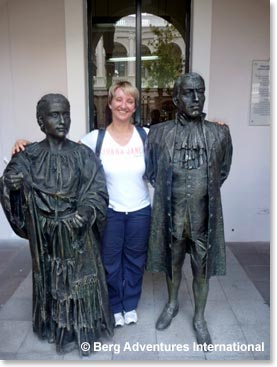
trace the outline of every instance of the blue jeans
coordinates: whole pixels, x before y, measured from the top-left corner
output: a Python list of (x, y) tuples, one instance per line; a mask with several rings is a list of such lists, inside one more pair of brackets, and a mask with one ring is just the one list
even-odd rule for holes
[(106, 277), (109, 293), (110, 305), (113, 313), (125, 311), (127, 312), (137, 308), (141, 293), (142, 283), (147, 251), (151, 212), (151, 207), (150, 205), (140, 210), (126, 213), (124, 212), (117, 212), (109, 208), (107, 214), (107, 222), (104, 233), (102, 243), (102, 258), (106, 273)]

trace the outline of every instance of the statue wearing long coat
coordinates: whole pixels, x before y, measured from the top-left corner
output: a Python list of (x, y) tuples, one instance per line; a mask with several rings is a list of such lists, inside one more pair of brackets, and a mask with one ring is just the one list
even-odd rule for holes
[[(172, 162), (174, 151), (176, 133), (178, 124), (176, 120), (178, 119), (158, 124), (151, 127), (148, 137), (147, 148), (147, 161), (146, 176), (155, 189), (149, 243), (147, 266), (147, 270), (155, 272), (164, 272), (171, 277), (171, 250), (174, 240), (172, 233), (173, 228), (172, 217), (172, 202), (171, 204), (173, 168)], [(207, 170), (208, 196), (208, 240), (207, 277), (214, 275), (224, 275), (226, 272), (226, 261), (223, 218), (222, 211), (220, 188), (227, 177), (230, 169), (232, 157), (232, 145), (231, 138), (228, 126), (214, 123), (204, 119), (204, 113), (201, 121), (197, 122), (202, 124), (202, 128), (206, 150), (208, 171)], [(184, 120), (184, 115), (178, 117)]]
[[(84, 341), (92, 343), (103, 335), (113, 335), (113, 320), (110, 309), (105, 274), (100, 255), (100, 239), (105, 223), (106, 210), (108, 205), (108, 196), (103, 168), (99, 160), (90, 149), (83, 145), (67, 140), (66, 148), (54, 153), (42, 142), (28, 145), (24, 151), (15, 155), (8, 165), (0, 182), (0, 200), (6, 215), (14, 231), (20, 236), (29, 240), (32, 259), (33, 285), (33, 329), (40, 337), (56, 343), (58, 352), (67, 352)], [(11, 191), (5, 183), (5, 175), (13, 173), (24, 173), (24, 184), (18, 191)], [(89, 213), (90, 223), (83, 229), (76, 228), (73, 220), (77, 212)]]

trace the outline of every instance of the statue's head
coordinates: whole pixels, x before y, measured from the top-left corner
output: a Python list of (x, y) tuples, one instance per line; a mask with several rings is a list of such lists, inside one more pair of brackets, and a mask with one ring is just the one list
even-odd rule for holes
[(205, 100), (205, 83), (203, 78), (199, 74), (192, 72), (181, 75), (177, 80), (174, 85), (173, 92), (173, 101), (177, 108), (179, 112), (183, 112), (187, 116), (192, 119), (198, 118), (202, 114), (204, 106)]
[(66, 97), (60, 94), (47, 94), (40, 99), (37, 104), (37, 120), (40, 127), (43, 132), (48, 136), (52, 136), (56, 138), (64, 138), (67, 134), (69, 130), (71, 121), (70, 114), (70, 103)]

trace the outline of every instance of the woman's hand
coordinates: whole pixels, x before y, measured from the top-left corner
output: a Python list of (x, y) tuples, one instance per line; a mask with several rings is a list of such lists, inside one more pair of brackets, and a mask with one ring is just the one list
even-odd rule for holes
[(14, 155), (14, 154), (25, 150), (25, 146), (31, 143), (27, 140), (23, 139), (18, 139), (15, 143), (12, 149), (12, 155)]
[(227, 126), (228, 125), (223, 122), (224, 121), (213, 120), (213, 122), (219, 125), (223, 126)]

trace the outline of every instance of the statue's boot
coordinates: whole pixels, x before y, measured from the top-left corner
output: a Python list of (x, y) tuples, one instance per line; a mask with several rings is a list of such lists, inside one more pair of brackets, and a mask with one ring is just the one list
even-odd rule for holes
[[(93, 344), (92, 340), (88, 336), (83, 327), (80, 331), (80, 338), (79, 355), (83, 356), (89, 356), (92, 351), (93, 353), (93, 347), (92, 349)], [(87, 341), (90, 340), (90, 342)]]
[(212, 340), (208, 330), (206, 321), (204, 320), (200, 320), (202, 321), (193, 321), (193, 326), (198, 344), (202, 344), (206, 343), (207, 345), (212, 344)]
[(170, 326), (172, 320), (177, 314), (179, 310), (179, 308), (178, 304), (174, 305), (167, 303), (164, 308), (156, 323), (156, 329), (159, 330), (163, 330)]
[(50, 326), (48, 332), (48, 343), (55, 343), (56, 339), (56, 333), (55, 326), (56, 326), (55, 322), (51, 321), (50, 324)]
[(52, 330), (48, 336), (48, 343), (55, 343), (55, 332), (53, 331)]

